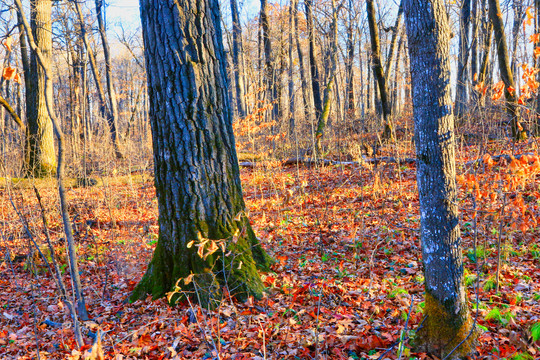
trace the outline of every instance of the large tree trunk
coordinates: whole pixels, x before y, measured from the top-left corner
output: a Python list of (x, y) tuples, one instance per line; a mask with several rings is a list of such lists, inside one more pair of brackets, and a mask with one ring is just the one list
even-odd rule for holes
[(235, 84), (235, 90), (237, 109), (238, 117), (243, 119), (246, 115), (245, 92), (244, 86), (243, 69), (241, 65), (242, 39), (242, 31), (239, 16), (238, 6), (236, 0), (230, 0), (230, 4), (232, 17), (233, 31), (233, 54), (232, 52), (234, 70)]
[(118, 132), (118, 122), (119, 118), (117, 101), (114, 86), (112, 80), (112, 70), (110, 50), (106, 33), (105, 24), (105, 15), (103, 12), (103, 0), (95, 0), (96, 13), (98, 20), (99, 31), (102, 42), (103, 52), (104, 50), (105, 66), (105, 73), (108, 93), (109, 95), (109, 107), (110, 111), (109, 113), (110, 119), (108, 120), (112, 125), (110, 124), (111, 137), (112, 139), (116, 157), (120, 160), (123, 156), (120, 148)]
[(30, 56), (29, 71), (26, 83), (29, 87), (27, 89), (26, 103), (28, 127), (26, 153), (27, 174), (39, 177), (55, 173), (57, 164), (54, 141), (53, 125), (48, 113), (46, 100), (47, 96), (51, 104), (53, 99), (52, 88), (46, 91), (45, 84), (45, 72), (50, 71), (52, 46), (52, 27), (51, 12), (52, 2), (48, 0), (32, 0), (30, 4), (30, 23), (35, 41), (43, 56), (44, 65), (47, 69), (43, 69), (39, 64), (36, 54), (32, 52)]
[[(493, 28), (497, 50), (500, 74), (505, 86), (504, 90), (506, 101), (506, 106), (507, 112), (510, 118), (510, 122), (512, 137), (517, 140), (526, 138), (526, 132), (519, 120), (519, 109), (516, 102), (516, 96), (515, 85), (508, 55), (507, 44), (504, 28), (504, 24), (502, 16), (502, 11), (500, 5), (499, 0), (489, 0), (489, 13)], [(513, 91), (509, 91), (509, 88), (513, 88)]]
[(382, 138), (386, 140), (393, 140), (393, 128), (391, 116), (391, 112), (386, 83), (386, 79), (382, 65), (380, 50), (380, 45), (378, 29), (375, 17), (375, 13), (374, 0), (367, 0), (366, 2), (369, 28), (370, 32), (372, 56), (373, 73), (378, 85), (384, 122), (384, 128)]
[[(254, 234), (245, 213), (232, 128), (232, 114), (229, 97), (218, 0), (177, 0), (174, 6), (164, 6), (160, 0), (140, 0), (150, 105), (150, 120), (153, 137), (155, 180), (159, 211), (159, 240), (151, 262), (144, 276), (132, 294), (132, 300), (151, 293), (156, 299), (175, 289), (175, 284), (196, 291), (203, 305), (214, 305), (220, 298), (219, 292), (225, 286), (239, 298), (244, 299), (249, 295), (261, 296), (263, 288), (256, 267), (267, 267), (269, 259)], [(189, 277), (192, 273), (196, 275), (190, 285), (178, 279)], [(217, 251), (207, 257), (201, 257), (198, 252), (208, 253), (212, 248)]]
[(424, 265), (426, 294), (425, 299), (424, 325), (418, 334), (420, 348), (441, 358), (454, 351), (449, 359), (463, 358), (475, 350), (474, 344), (475, 334), (468, 336), (473, 324), (468, 307), (465, 287), (463, 283), (463, 266), (455, 176), (455, 143), (451, 93), (449, 48), (450, 34), (445, 6), (442, 0), (425, 1), (421, 0), (404, 0), (404, 9), (406, 18), (412, 85), (415, 128), (417, 173), (421, 220), (422, 255)]

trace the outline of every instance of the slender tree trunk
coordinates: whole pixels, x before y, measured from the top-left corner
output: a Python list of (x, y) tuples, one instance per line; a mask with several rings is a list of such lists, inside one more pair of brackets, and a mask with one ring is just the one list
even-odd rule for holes
[(47, 110), (47, 99), (52, 103), (53, 96), (52, 89), (45, 89), (45, 73), (50, 70), (51, 64), (52, 42), (52, 0), (32, 0), (30, 4), (30, 23), (34, 39), (42, 54), (45, 68), (40, 67), (36, 54), (32, 52), (30, 56), (29, 71), (26, 83), (29, 87), (27, 89), (26, 103), (28, 127), (28, 132), (26, 150), (27, 175), (39, 177), (56, 173), (57, 160), (55, 152), (53, 126)]
[(460, 32), (459, 43), (458, 66), (456, 89), (456, 93), (454, 109), (455, 119), (457, 123), (461, 123), (463, 117), (465, 112), (468, 100), (467, 93), (467, 84), (468, 80), (467, 73), (467, 62), (469, 55), (469, 35), (471, 11), (471, 0), (462, 0), (460, 16)]
[(331, 27), (332, 39), (332, 47), (330, 57), (330, 66), (327, 85), (324, 91), (324, 97), (322, 113), (319, 116), (315, 135), (316, 137), (316, 150), (317, 154), (320, 154), (321, 148), (321, 141), (330, 115), (332, 102), (332, 92), (334, 91), (335, 83), (335, 75), (337, 67), (337, 55), (338, 51), (337, 40), (337, 10), (335, 0), (332, 0), (332, 23)]
[(288, 73), (289, 81), (288, 85), (289, 101), (289, 140), (293, 141), (293, 137), (295, 132), (295, 103), (294, 80), (294, 76), (293, 67), (294, 62), (293, 51), (294, 45), (293, 41), (295, 38), (295, 33), (294, 18), (295, 8), (297, 0), (291, 0), (289, 7), (289, 34), (288, 38), (289, 44), (289, 64)]
[[(507, 45), (502, 15), (499, 0), (489, 0), (489, 12), (495, 36), (495, 41), (497, 48), (500, 75), (505, 86), (504, 90), (506, 101), (506, 106), (507, 112), (510, 118), (510, 122), (512, 137), (517, 140), (524, 139), (527, 137), (526, 132), (520, 121), (519, 109), (516, 102), (516, 96), (515, 85), (508, 55)], [(509, 91), (510, 87), (514, 91)]]
[(294, 0), (294, 18), (295, 40), (296, 46), (299, 64), (300, 75), (302, 88), (302, 92), (303, 100), (305, 121), (311, 122), (312, 118), (311, 103), (310, 99), (309, 94), (308, 82), (304, 62), (304, 58), (299, 38), (298, 23), (298, 1)]
[(96, 86), (99, 104), (99, 113), (106, 119), (109, 129), (112, 143), (115, 151), (115, 155), (117, 156), (121, 153), (118, 140), (116, 124), (112, 113), (107, 104), (103, 87), (101, 83), (97, 62), (94, 52), (89, 42), (87, 33), (79, 1), (73, 1), (78, 19), (80, 27), (81, 36), (83, 40), (88, 57), (92, 73)]
[(421, 218), (422, 255), (424, 266), (426, 294), (423, 327), (417, 334), (419, 348), (441, 358), (448, 356), (448, 359), (461, 359), (475, 351), (476, 334), (469, 335), (473, 325), (468, 306), (463, 278), (463, 264), (457, 203), (458, 199), (455, 177), (455, 143), (451, 93), (449, 52), (450, 34), (445, 6), (442, 0), (425, 1), (421, 0), (404, 0), (411, 72), (415, 128), (417, 176)]
[(346, 91), (345, 89), (346, 97), (346, 110), (347, 118), (354, 118), (356, 110), (355, 109), (354, 82), (354, 70), (353, 72), (354, 56), (355, 46), (353, 36), (354, 23), (353, 10), (353, 0), (349, 0), (348, 4), (348, 8), (349, 16), (347, 27), (347, 54), (346, 65)]
[[(275, 74), (274, 64), (272, 56), (272, 50), (268, 17), (267, 4), (267, 0), (261, 0), (260, 21), (262, 32), (263, 45), (265, 57), (265, 79), (267, 91), (269, 95), (270, 102), (277, 102), (272, 108), (272, 117), (274, 121), (277, 121), (279, 117), (280, 109), (278, 96), (277, 81)], [(272, 125), (272, 134), (274, 131)]]
[(483, 52), (481, 61), (477, 76), (476, 77), (476, 81), (473, 82), (477, 101), (477, 106), (483, 106), (485, 99), (484, 89), (487, 87), (486, 81), (487, 69), (488, 69), (490, 54), (493, 30), (492, 24), (488, 17), (485, 24), (483, 22), (484, 34), (484, 42), (482, 45), (482, 50)]
[(105, 71), (108, 94), (109, 94), (109, 106), (110, 112), (109, 114), (110, 120), (107, 120), (111, 123), (110, 127), (111, 135), (115, 152), (116, 158), (121, 159), (123, 156), (120, 147), (118, 131), (118, 119), (119, 121), (117, 100), (112, 77), (112, 70), (110, 50), (107, 37), (105, 25), (105, 15), (103, 11), (103, 0), (95, 0), (96, 13), (98, 20), (99, 31), (102, 42), (103, 52), (104, 50), (105, 66)]
[(373, 68), (373, 73), (378, 85), (384, 123), (384, 129), (382, 135), (382, 139), (387, 140), (394, 140), (393, 129), (390, 106), (388, 98), (386, 79), (382, 65), (380, 50), (380, 44), (374, 4), (374, 0), (366, 0), (369, 29), (370, 31), (371, 44)]
[[(66, 302), (71, 313), (78, 344), (82, 347), (82, 338), (80, 335), (77, 313), (81, 320), (88, 320), (88, 316), (81, 285), (76, 252), (73, 236), (73, 232), (69, 216), (64, 185), (64, 136), (54, 110), (52, 101), (53, 85), (49, 70), (49, 66), (47, 55), (43, 53), (32, 30), (32, 25), (28, 23), (24, 15), (23, 6), (21, 0), (14, 0), (26, 33), (31, 51), (31, 56), (33, 56), (41, 69), (44, 81), (43, 89), (44, 93), (52, 95), (45, 97), (45, 106), (55, 134), (57, 139), (58, 146), (56, 176), (60, 202), (60, 206), (69, 257), (70, 272), (76, 306), (73, 305), (69, 299), (62, 299)], [(49, 0), (44, 0), (50, 4), (44, 5), (50, 9), (51, 4)], [(31, 4), (31, 11), (36, 11), (36, 9)], [(31, 13), (31, 21), (34, 19)], [(45, 24), (40, 25), (45, 28)]]
[(233, 59), (235, 83), (235, 92), (238, 116), (243, 119), (246, 115), (245, 93), (244, 86), (243, 71), (243, 66), (241, 66), (241, 52), (243, 47), (242, 44), (242, 31), (239, 16), (239, 12), (237, 2), (237, 0), (230, 0), (230, 4), (232, 17), (233, 31)]
[(314, 30), (312, 8), (313, 4), (313, 0), (305, 0), (306, 18), (307, 29), (309, 46), (309, 63), (311, 79), (313, 100), (314, 105), (315, 109), (315, 117), (319, 119), (323, 111), (323, 107), (322, 103), (320, 85), (320, 79), (318, 67), (316, 60), (315, 53), (315, 47)]
[(268, 258), (255, 236), (245, 213), (232, 128), (232, 114), (227, 88), (227, 79), (218, 0), (177, 0), (174, 6), (163, 6), (162, 0), (140, 0), (141, 14), (145, 52), (154, 153), (155, 181), (159, 212), (159, 239), (151, 262), (143, 278), (130, 298), (137, 299), (150, 292), (154, 298), (162, 297), (179, 287), (196, 291), (202, 306), (214, 306), (221, 298), (221, 291), (224, 286), (241, 300), (250, 295), (261, 296), (263, 287), (256, 267), (268, 267)]
[(401, 24), (403, 9), (401, 2), (396, 19), (394, 25), (392, 29), (392, 37), (391, 39), (389, 53), (384, 72), (388, 78), (391, 76), (392, 68), (394, 61), (394, 57), (397, 56), (396, 53), (399, 52), (399, 47), (395, 48), (398, 42), (398, 38), (400, 38), (401, 30)]
[[(525, 12), (523, 10), (523, 2), (520, 0), (513, 0), (512, 4), (512, 8), (514, 13), (513, 15), (512, 38), (512, 46), (511, 69), (513, 74), (517, 74), (518, 72), (517, 54), (519, 33), (522, 27), (524, 19)], [(516, 84), (516, 88), (520, 87), (519, 77), (515, 77)]]
[(480, 0), (472, 0), (472, 7), (471, 14), (472, 24), (471, 59), (471, 68), (470, 77), (473, 81), (472, 82), (473, 86), (471, 90), (471, 98), (473, 106), (477, 101), (477, 94), (474, 89), (474, 85), (477, 80), (478, 74), (478, 58), (479, 30), (479, 21), (478, 4)]
[[(540, 91), (536, 96), (536, 111), (534, 125), (534, 133), (536, 136), (540, 135)], [(540, 34), (540, 0), (535, 0), (536, 19), (535, 26), (535, 32)], [(535, 59), (537, 69), (540, 68), (540, 58)], [(536, 48), (540, 47), (540, 38), (535, 44)], [(537, 75), (537, 81), (540, 81), (540, 71)]]

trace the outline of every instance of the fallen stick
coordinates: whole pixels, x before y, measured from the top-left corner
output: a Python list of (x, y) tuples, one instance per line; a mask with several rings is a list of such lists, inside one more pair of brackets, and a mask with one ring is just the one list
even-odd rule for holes
[[(536, 154), (532, 153), (525, 153), (523, 154), (511, 155), (505, 154), (495, 155), (491, 155), (491, 159), (495, 162), (499, 162), (502, 159), (507, 160), (505, 161), (510, 162), (515, 159), (520, 160), (524, 155), (531, 156), (536, 156)], [(469, 161), (464, 165), (469, 166), (473, 166), (478, 165), (483, 163), (484, 159), (483, 157), (470, 161)]]
[[(412, 158), (404, 158), (386, 157), (368, 158), (364, 157), (361, 161), (339, 161), (324, 159), (305, 158), (299, 157), (301, 158), (291, 158), (284, 160), (281, 164), (282, 166), (302, 164), (305, 165), (313, 165), (317, 164), (322, 165), (361, 165), (367, 163), (376, 165), (380, 163), (389, 163), (412, 164), (416, 164), (416, 159)], [(257, 163), (253, 162), (245, 161), (239, 163), (239, 167), (247, 167), (251, 168), (255, 167)]]

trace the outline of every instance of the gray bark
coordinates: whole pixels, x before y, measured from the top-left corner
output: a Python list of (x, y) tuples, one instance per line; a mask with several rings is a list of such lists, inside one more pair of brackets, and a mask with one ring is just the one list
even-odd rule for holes
[(444, 2), (440, 0), (425, 1), (419, 0), (404, 0), (409, 50), (416, 146), (417, 175), (421, 220), (422, 257), (424, 265), (426, 294), (424, 327), (418, 332), (420, 348), (441, 358), (450, 354), (457, 345), (464, 341), (449, 358), (454, 359), (462, 358), (474, 351), (474, 336), (467, 337), (472, 326), (472, 320), (468, 309), (465, 287), (463, 283), (463, 264), (457, 203), (458, 199), (455, 177), (455, 149), (454, 120), (452, 114), (449, 49), (450, 33)]

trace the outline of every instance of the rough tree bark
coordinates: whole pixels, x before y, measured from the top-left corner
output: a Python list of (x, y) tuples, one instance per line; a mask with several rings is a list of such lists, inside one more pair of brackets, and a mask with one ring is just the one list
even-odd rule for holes
[(35, 52), (30, 52), (29, 71), (24, 77), (27, 87), (26, 105), (28, 125), (26, 143), (26, 163), (27, 175), (40, 177), (56, 173), (57, 164), (54, 141), (53, 125), (49, 116), (46, 103), (48, 97), (51, 104), (53, 99), (52, 88), (46, 91), (45, 84), (45, 72), (50, 70), (51, 64), (52, 42), (52, 22), (51, 15), (53, 3), (49, 0), (32, 0), (30, 4), (30, 24), (36, 45), (40, 48), (43, 58), (45, 69), (40, 66)]
[(517, 140), (523, 139), (527, 137), (525, 130), (520, 122), (520, 115), (516, 100), (516, 91), (509, 91), (509, 87), (515, 89), (515, 85), (508, 54), (508, 51), (503, 19), (499, 0), (489, 0), (489, 13), (493, 28), (497, 50), (500, 75), (505, 86), (504, 90), (506, 101), (506, 106), (507, 112), (510, 118), (510, 124), (512, 137)]
[(421, 220), (422, 255), (425, 275), (425, 319), (423, 327), (418, 333), (418, 347), (441, 358), (449, 355), (448, 359), (460, 359), (474, 352), (475, 333), (471, 331), (473, 323), (468, 307), (465, 287), (463, 281), (463, 264), (457, 203), (457, 193), (455, 177), (455, 149), (454, 120), (452, 114), (449, 49), (450, 35), (446, 11), (443, 0), (404, 0), (411, 72), (413, 108), (415, 127), (417, 175)]
[[(232, 128), (232, 114), (227, 88), (226, 60), (222, 40), (219, 0), (176, 0), (172, 6), (164, 6), (162, 0), (140, 0), (140, 6), (145, 52), (154, 154), (155, 182), (159, 212), (159, 239), (153, 257), (144, 276), (133, 292), (131, 299), (137, 299), (150, 292), (156, 299), (175, 289), (177, 283), (186, 289), (197, 290), (202, 305), (215, 305), (214, 301), (219, 301), (221, 288), (227, 284), (231, 292), (241, 299), (249, 295), (260, 296), (264, 290), (256, 267), (267, 268), (269, 259), (256, 238), (245, 213)], [(181, 277), (185, 279), (195, 273), (192, 283), (178, 282)], [(198, 253), (198, 247), (204, 254), (216, 249), (213, 254), (203, 258)], [(222, 241), (225, 248), (215, 249)]]

